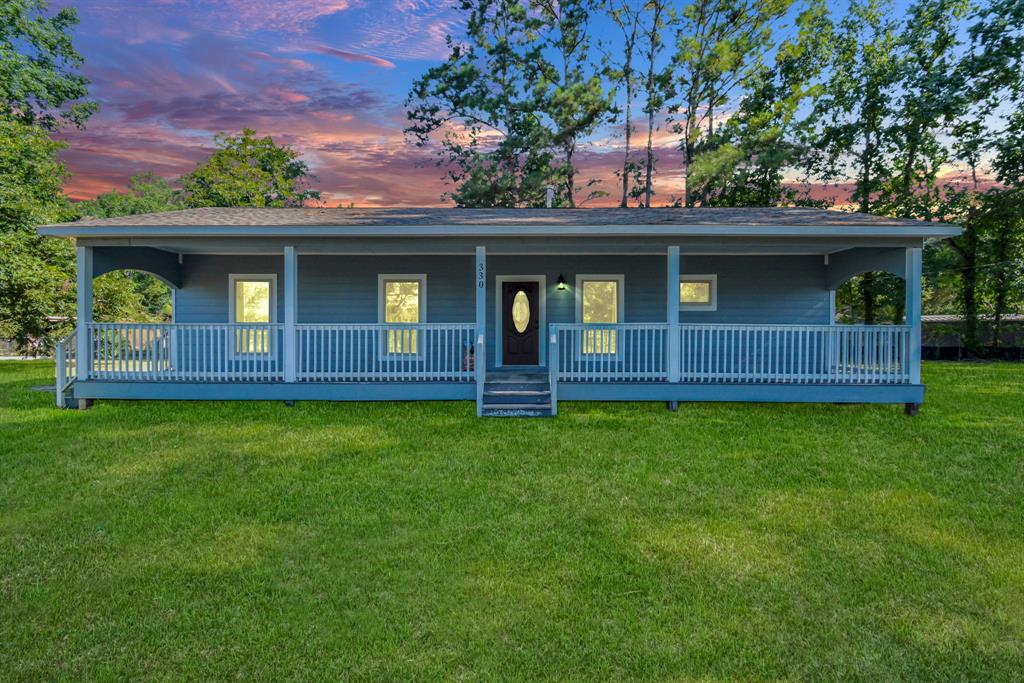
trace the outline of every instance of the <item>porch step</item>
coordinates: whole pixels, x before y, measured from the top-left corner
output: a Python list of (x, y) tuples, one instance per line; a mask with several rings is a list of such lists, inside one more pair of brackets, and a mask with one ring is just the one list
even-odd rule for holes
[(549, 401), (548, 403), (528, 403), (520, 404), (516, 403), (484, 404), (483, 409), (483, 415), (489, 417), (547, 417), (551, 416), (551, 405)]
[(488, 372), (484, 386), (482, 411), (485, 416), (505, 417), (551, 416), (551, 392), (548, 378), (545, 373), (514, 371)]
[(485, 405), (497, 404), (550, 404), (551, 391), (547, 388), (517, 389), (487, 389), (485, 386), (484, 397), (484, 401)]

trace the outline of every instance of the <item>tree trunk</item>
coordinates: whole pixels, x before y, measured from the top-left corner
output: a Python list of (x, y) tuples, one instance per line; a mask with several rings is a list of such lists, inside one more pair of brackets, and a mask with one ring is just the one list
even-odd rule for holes
[(574, 144), (571, 142), (566, 144), (565, 150), (566, 156), (566, 187), (568, 203), (569, 208), (576, 208), (574, 196), (575, 182), (575, 171), (573, 163), (574, 151)]
[(875, 323), (874, 286), (875, 279), (873, 273), (867, 272), (862, 275), (860, 283), (860, 292), (862, 301), (864, 318), (864, 324), (870, 325)]
[(652, 194), (653, 156), (653, 135), (654, 111), (648, 112), (648, 129), (646, 149), (645, 188), (645, 199), (644, 204), (645, 208), (650, 208), (651, 204)]
[(632, 93), (632, 88), (629, 82), (631, 75), (628, 71), (626, 72), (627, 84), (625, 122), (625, 149), (622, 176), (622, 194), (620, 204), (620, 208), (628, 208), (629, 180), (630, 163), (629, 161), (631, 138), (631, 131), (632, 121), (631, 117)]

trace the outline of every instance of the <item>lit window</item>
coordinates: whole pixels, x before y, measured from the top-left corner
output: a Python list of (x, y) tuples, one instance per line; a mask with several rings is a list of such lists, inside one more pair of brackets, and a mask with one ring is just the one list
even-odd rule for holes
[[(622, 301), (622, 276), (582, 276), (578, 278), (579, 305), (578, 318), (582, 323), (590, 325), (612, 325), (620, 322)], [(613, 328), (584, 329), (582, 341), (582, 352), (586, 354), (615, 354), (617, 350), (617, 331)]]
[(417, 354), (417, 331), (415, 326), (425, 319), (425, 276), (417, 276), (380, 276), (380, 307), (381, 321), (389, 326), (386, 337), (386, 353), (391, 354)]
[(717, 310), (717, 275), (683, 275), (680, 279), (680, 307), (684, 310)]
[(233, 274), (230, 278), (232, 291), (231, 308), (231, 321), (239, 326), (235, 331), (234, 349), (236, 353), (268, 353), (270, 349), (269, 329), (265, 325), (274, 322), (275, 311), (274, 306), (276, 282), (276, 275), (242, 276)]

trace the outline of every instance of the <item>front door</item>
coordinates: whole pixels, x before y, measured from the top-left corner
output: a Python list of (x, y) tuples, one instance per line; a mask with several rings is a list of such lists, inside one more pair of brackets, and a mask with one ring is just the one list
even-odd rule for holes
[(537, 365), (539, 361), (540, 322), (539, 317), (539, 287), (537, 282), (504, 282), (502, 286), (502, 340), (503, 344), (502, 365)]

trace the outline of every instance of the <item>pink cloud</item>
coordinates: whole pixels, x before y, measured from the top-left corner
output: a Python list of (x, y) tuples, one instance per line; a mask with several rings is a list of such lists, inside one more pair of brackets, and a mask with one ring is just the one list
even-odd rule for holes
[(396, 65), (392, 62), (385, 59), (366, 54), (361, 54), (327, 46), (319, 45), (312, 48), (312, 50), (318, 53), (339, 58), (346, 61), (367, 63), (384, 68), (393, 69)]

